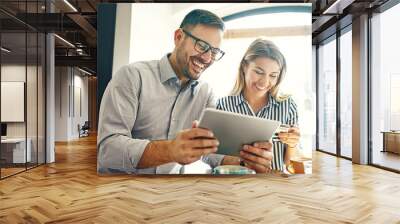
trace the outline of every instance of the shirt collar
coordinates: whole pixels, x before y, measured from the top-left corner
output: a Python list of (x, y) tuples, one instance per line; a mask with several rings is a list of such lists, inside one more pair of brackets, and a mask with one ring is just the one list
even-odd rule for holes
[(160, 61), (160, 79), (162, 83), (163, 83), (173, 78), (178, 79), (176, 74), (173, 69), (168, 58), (168, 56), (171, 54), (166, 54), (168, 55), (163, 56)]
[[(244, 97), (242, 91), (239, 95), (235, 96), (236, 98), (235, 102), (235, 106), (237, 106), (245, 102), (247, 102), (247, 101)], [(268, 94), (268, 104), (266, 106), (272, 105), (274, 106), (278, 106), (280, 105), (278, 101), (270, 94)]]
[(275, 96), (274, 98), (271, 94), (268, 94), (268, 104), (272, 104), (274, 106), (278, 106), (281, 104), (276, 100)]
[(242, 93), (239, 93), (241, 94), (235, 96), (236, 98), (237, 99), (233, 102), (235, 102), (235, 106), (238, 106), (246, 101)]
[[(168, 57), (170, 56), (170, 53), (162, 57), (160, 61), (160, 79), (162, 83), (164, 83), (172, 79), (176, 79), (174, 80), (179, 86), (179, 80), (176, 74), (173, 69)], [(188, 88), (190, 86), (192, 93), (193, 96), (195, 89), (195, 87), (200, 83), (196, 80), (190, 80), (188, 84)]]

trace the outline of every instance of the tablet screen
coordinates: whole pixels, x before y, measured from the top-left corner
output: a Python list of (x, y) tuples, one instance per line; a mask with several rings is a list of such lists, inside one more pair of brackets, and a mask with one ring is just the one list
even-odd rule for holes
[(238, 156), (241, 149), (244, 144), (251, 144), (255, 142), (265, 141), (269, 141), (280, 125), (279, 121), (272, 120), (261, 118), (230, 112), (207, 108), (203, 113), (200, 119), (199, 127), (209, 129), (214, 133), (215, 137), (219, 140), (220, 144), (218, 149), (217, 154), (221, 154), (234, 156)]

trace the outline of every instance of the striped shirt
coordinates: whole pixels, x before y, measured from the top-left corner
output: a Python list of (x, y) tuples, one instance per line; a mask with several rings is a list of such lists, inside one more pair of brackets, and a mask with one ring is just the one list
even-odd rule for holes
[[(242, 94), (234, 96), (228, 96), (218, 99), (217, 104), (217, 109), (227, 111), (263, 118), (280, 121), (282, 124), (293, 125), (298, 126), (298, 116), (297, 107), (293, 99), (290, 97), (282, 101), (278, 101), (270, 95), (268, 97), (268, 103), (255, 114), (247, 101)], [(274, 157), (272, 163), (272, 169), (284, 171), (284, 158), (286, 147), (281, 141), (277, 141), (273, 143), (273, 153)]]

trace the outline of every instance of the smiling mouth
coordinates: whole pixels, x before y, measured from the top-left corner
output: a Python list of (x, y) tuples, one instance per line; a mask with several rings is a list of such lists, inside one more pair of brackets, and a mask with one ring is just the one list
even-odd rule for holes
[(255, 84), (255, 88), (260, 91), (264, 91), (267, 90), (267, 87), (263, 86), (265, 87), (263, 87), (256, 85)]
[(200, 73), (201, 72), (205, 69), (207, 65), (203, 63), (199, 60), (195, 58), (193, 58), (190, 60), (193, 68), (196, 73)]

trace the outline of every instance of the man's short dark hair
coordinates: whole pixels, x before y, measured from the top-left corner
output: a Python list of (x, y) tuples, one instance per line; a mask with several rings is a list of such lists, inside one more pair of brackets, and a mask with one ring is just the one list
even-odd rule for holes
[(217, 28), (223, 31), (224, 31), (225, 27), (224, 23), (220, 17), (209, 11), (200, 9), (195, 9), (188, 13), (184, 18), (180, 26), (180, 28), (184, 28), (188, 29), (188, 28), (199, 24), (216, 27)]

